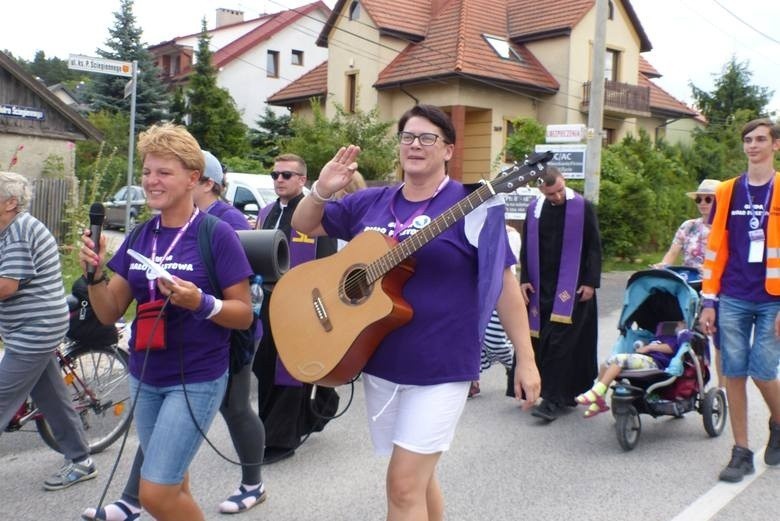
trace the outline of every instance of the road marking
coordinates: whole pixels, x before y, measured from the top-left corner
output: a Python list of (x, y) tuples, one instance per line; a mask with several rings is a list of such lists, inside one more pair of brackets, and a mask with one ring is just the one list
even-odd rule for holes
[(766, 471), (767, 467), (763, 462), (764, 449), (761, 452), (754, 455), (754, 461), (759, 461), (755, 466), (755, 474), (746, 477), (740, 482), (735, 484), (723, 482), (720, 482), (702, 495), (670, 521), (707, 521), (711, 519), (722, 509), (750, 485), (754, 481)]

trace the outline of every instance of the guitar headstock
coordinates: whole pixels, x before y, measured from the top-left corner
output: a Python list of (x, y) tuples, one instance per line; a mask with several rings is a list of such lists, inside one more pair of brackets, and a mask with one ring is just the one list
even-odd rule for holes
[(494, 179), (490, 182), (495, 192), (509, 193), (514, 191), (519, 188), (540, 177), (546, 172), (546, 164), (553, 158), (553, 151), (547, 151), (545, 152), (537, 152), (527, 157), (522, 164), (516, 163), (498, 173)]

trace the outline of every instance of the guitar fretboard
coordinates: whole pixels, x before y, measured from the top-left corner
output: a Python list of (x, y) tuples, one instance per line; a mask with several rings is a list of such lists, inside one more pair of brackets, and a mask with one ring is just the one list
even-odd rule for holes
[(489, 182), (474, 191), (461, 201), (438, 216), (426, 226), (410, 237), (398, 243), (388, 252), (368, 265), (366, 269), (366, 278), (369, 285), (380, 279), (388, 272), (415, 252), (483, 203), (493, 195)]

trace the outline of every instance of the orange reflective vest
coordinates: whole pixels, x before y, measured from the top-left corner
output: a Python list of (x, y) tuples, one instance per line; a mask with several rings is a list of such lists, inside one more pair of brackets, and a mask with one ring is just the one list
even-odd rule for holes
[[(716, 190), (716, 213), (713, 219), (707, 247), (705, 253), (705, 259), (702, 270), (703, 274), (702, 294), (703, 298), (716, 298), (720, 291), (721, 278), (725, 269), (729, 256), (727, 223), (729, 215), (734, 185), (738, 178), (733, 178), (720, 184)], [(766, 250), (766, 268), (765, 289), (771, 295), (780, 295), (780, 173), (776, 172), (773, 191), (769, 207), (769, 213), (767, 225)]]

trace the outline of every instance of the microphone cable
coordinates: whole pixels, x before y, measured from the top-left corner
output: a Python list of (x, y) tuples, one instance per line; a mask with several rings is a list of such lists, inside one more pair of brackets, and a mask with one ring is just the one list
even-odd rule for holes
[[(139, 383), (131, 405), (129, 413), (132, 418), (141, 388), (143, 379), (147, 365), (152, 339), (165, 310), (169, 303), (171, 296), (169, 295), (165, 300), (152, 325), (150, 332), (149, 339), (145, 352), (138, 381)], [(110, 486), (115, 476), (117, 469), (125, 448), (127, 439), (130, 431), (130, 425), (123, 434), (118, 453), (113, 464), (106, 483), (102, 491), (96, 507), (94, 520), (99, 521), (107, 521), (100, 517), (100, 512), (104, 504)], [(130, 375), (128, 368), (128, 377)]]

